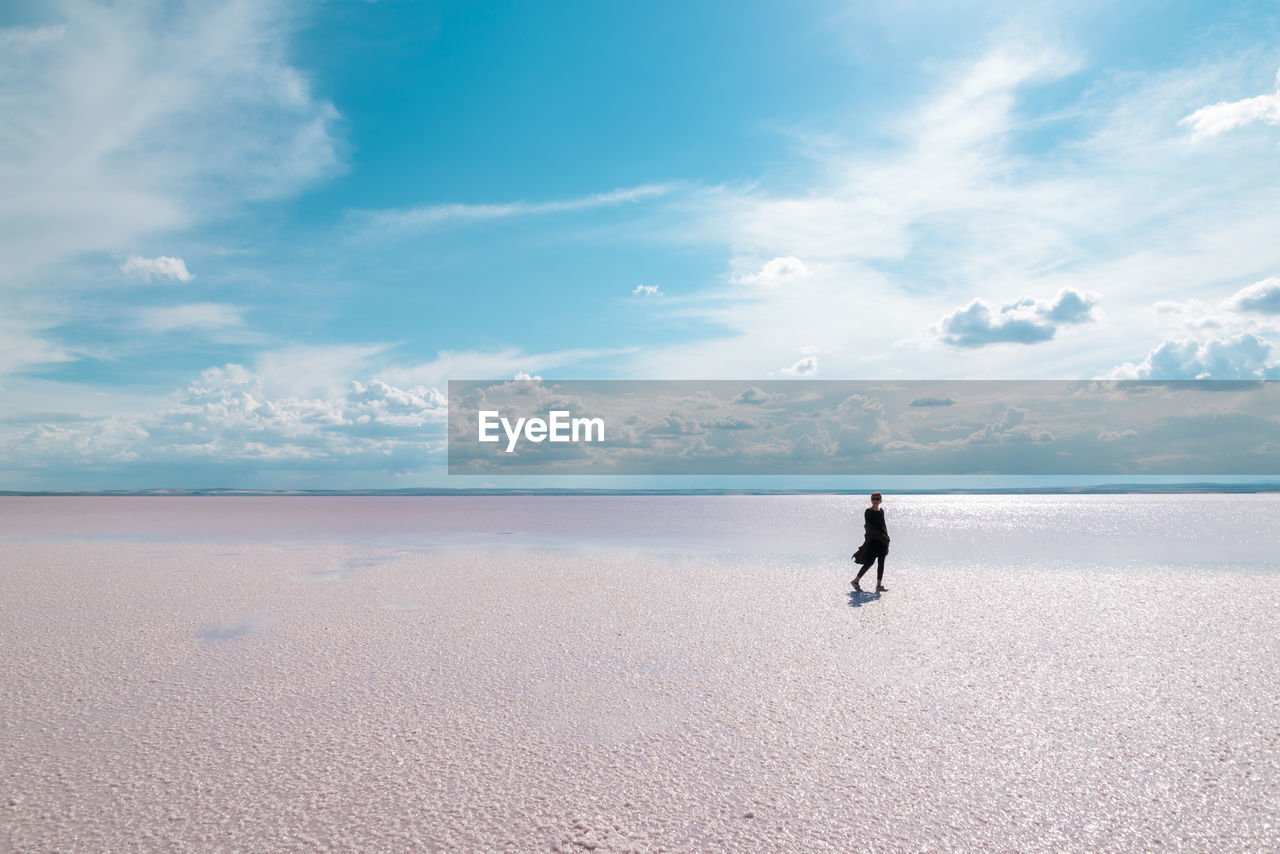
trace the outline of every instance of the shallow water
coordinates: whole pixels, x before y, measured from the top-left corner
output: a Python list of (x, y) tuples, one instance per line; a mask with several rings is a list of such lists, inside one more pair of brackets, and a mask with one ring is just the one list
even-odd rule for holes
[[(0, 498), (0, 542), (100, 540), (285, 544), (300, 546), (343, 544), (427, 551), (454, 547), (637, 550), (659, 554), (702, 553), (782, 556), (811, 561), (846, 558), (862, 540), (863, 496), (398, 496), (40, 497)], [(993, 570), (1028, 565), (1122, 568), (1131, 563), (1266, 571), (1276, 568), (1275, 544), (1280, 542), (1280, 494), (1134, 495), (888, 495), (884, 505), (892, 542), (890, 560), (938, 567), (973, 564)]]

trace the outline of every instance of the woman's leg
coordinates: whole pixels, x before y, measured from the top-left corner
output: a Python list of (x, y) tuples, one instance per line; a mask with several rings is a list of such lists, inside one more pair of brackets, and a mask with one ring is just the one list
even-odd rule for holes
[(877, 587), (882, 586), (885, 556), (880, 554), (877, 559)]
[(867, 563), (861, 566), (859, 571), (854, 579), (855, 583), (859, 582), (862, 577), (874, 563), (874, 559), (867, 561)]

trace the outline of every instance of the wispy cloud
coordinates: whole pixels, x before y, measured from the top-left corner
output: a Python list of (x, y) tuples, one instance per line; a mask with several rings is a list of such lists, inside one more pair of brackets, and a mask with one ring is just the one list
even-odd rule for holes
[(1202, 334), (1207, 331), (1220, 335), (1224, 329), (1238, 333), (1251, 332), (1262, 336), (1280, 331), (1280, 277), (1270, 277), (1246, 286), (1213, 305), (1195, 297), (1186, 301), (1171, 300), (1159, 300), (1151, 307), (1158, 316), (1172, 320), (1180, 330)]
[(195, 277), (188, 271), (184, 259), (166, 256), (161, 256), (154, 258), (146, 258), (131, 254), (120, 268), (122, 272), (139, 275), (149, 280), (153, 275), (163, 277), (176, 279), (183, 282), (190, 282)]
[[(796, 173), (783, 188), (764, 182), (703, 192), (681, 207), (695, 222), (686, 229), (732, 249), (727, 285), (787, 281), (788, 287), (722, 287), (669, 308), (728, 331), (710, 340), (676, 343), (647, 356), (647, 375), (761, 376), (790, 359), (801, 344), (817, 344), (827, 374), (907, 376), (1090, 377), (1124, 361), (1135, 340), (1153, 348), (1175, 338), (1186, 318), (1150, 310), (1156, 300), (1221, 302), (1238, 289), (1231, 282), (1280, 270), (1273, 177), (1280, 163), (1271, 144), (1241, 144), (1225, 163), (1207, 146), (1189, 147), (1179, 121), (1213, 92), (1238, 84), (1253, 71), (1243, 59), (1138, 73), (1084, 66), (1080, 53), (1032, 36), (1006, 33), (983, 54), (939, 72), (936, 91), (876, 117), (875, 145), (829, 132), (804, 149), (813, 174)], [(1223, 314), (1220, 335), (1261, 334), (1262, 305), (1255, 296), (1251, 311)], [(1009, 303), (1004, 295), (1029, 291), (1077, 295), (1055, 303)], [(1080, 86), (1054, 87), (1052, 108), (1044, 110), (1038, 87), (1079, 73)], [(1033, 364), (1011, 347), (982, 346), (1000, 342), (1036, 343), (1041, 354)], [(778, 277), (787, 258), (802, 259), (809, 276)], [(952, 345), (966, 348), (963, 363), (945, 355)], [(920, 321), (930, 316), (943, 319), (922, 335)], [(1076, 335), (1055, 334), (1066, 324), (1076, 324)], [(1080, 91), (1063, 104), (1062, 92)]]
[(5, 375), (35, 364), (45, 364), (72, 361), (76, 356), (66, 348), (48, 339), (43, 328), (20, 318), (0, 313), (0, 388), (4, 388)]
[(0, 112), (6, 119), (0, 138), (0, 248), (10, 280), (87, 252), (118, 252), (148, 236), (183, 228), (240, 201), (287, 194), (338, 168), (337, 113), (330, 103), (313, 95), (306, 77), (287, 61), (292, 12), (281, 2), (214, 2), (180, 5), (159, 15), (151, 3), (56, 2), (42, 7), (49, 24), (32, 29), (4, 30), (6, 44), (27, 46), (0, 60)]
[(558, 369), (580, 365), (591, 365), (594, 370), (599, 370), (611, 361), (637, 353), (637, 347), (601, 348), (569, 348), (560, 350), (531, 352), (519, 347), (505, 347), (492, 350), (441, 351), (430, 361), (414, 364), (388, 366), (376, 372), (378, 377), (393, 385), (402, 386), (424, 385), (444, 387), (450, 379), (494, 378), (549, 373)]
[[(287, 195), (340, 168), (335, 108), (312, 93), (306, 76), (286, 60), (295, 12), (283, 1), (179, 3), (160, 14), (153, 3), (57, 1), (41, 5), (42, 27), (0, 29), (0, 188), (0, 284), (9, 324), (25, 331), (10, 340), (0, 373), (20, 372), (33, 365), (73, 358), (78, 348), (62, 343), (53, 329), (81, 322), (83, 283), (99, 279), (106, 258), (227, 213), (243, 202)], [(131, 256), (121, 268), (128, 274), (188, 281), (193, 277), (182, 258)], [(144, 314), (141, 320), (162, 326), (181, 322), (179, 315)], [(232, 315), (206, 313), (203, 322), (231, 323)]]
[(942, 314), (961, 288), (981, 295), (1043, 274), (1047, 259), (1070, 257), (1074, 232), (1093, 227), (1082, 205), (1097, 197), (1053, 169), (1035, 169), (1011, 149), (1026, 120), (1016, 112), (1021, 91), (1070, 75), (1081, 67), (1079, 57), (1052, 42), (1022, 37), (995, 44), (975, 59), (939, 70), (937, 89), (924, 97), (900, 103), (896, 112), (877, 116), (878, 145), (868, 148), (831, 133), (807, 151), (814, 173), (781, 190), (763, 184), (707, 190), (684, 208), (700, 221), (692, 230), (728, 245), (733, 253), (727, 287), (678, 307), (691, 316), (739, 334), (672, 346), (651, 357), (659, 376), (680, 376), (695, 368), (703, 376), (763, 375), (790, 359), (799, 346), (813, 344), (822, 355), (824, 371), (858, 377), (875, 360), (877, 373), (891, 364), (894, 377), (950, 370), (919, 339), (897, 344), (917, 335), (922, 316)]
[(147, 330), (155, 332), (166, 332), (178, 330), (213, 330), (244, 325), (243, 308), (232, 305), (204, 302), (143, 309), (138, 316), (138, 325)]
[(395, 236), (422, 231), (447, 224), (477, 223), (501, 219), (573, 212), (629, 204), (658, 198), (675, 192), (682, 185), (675, 183), (654, 183), (569, 199), (536, 202), (518, 201), (494, 204), (434, 204), (408, 208), (351, 212), (350, 219), (358, 236)]
[(305, 398), (320, 397), (331, 397), (341, 392), (353, 378), (378, 374), (387, 362), (392, 345), (388, 343), (367, 343), (363, 344), (336, 344), (331, 346), (289, 345), (259, 352), (252, 360), (252, 371), (268, 396)]
[(65, 36), (66, 28), (63, 24), (37, 27), (14, 27), (0, 28), (0, 47), (16, 51), (38, 49), (58, 42)]

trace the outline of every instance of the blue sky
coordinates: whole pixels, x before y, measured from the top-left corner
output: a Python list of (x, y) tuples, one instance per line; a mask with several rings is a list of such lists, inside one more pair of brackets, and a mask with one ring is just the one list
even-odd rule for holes
[(887, 379), (1280, 378), (1280, 83), (1280, 15), (1267, 3), (868, 3), (286, 3), (8, 3), (0, 20), (0, 488), (249, 487), (401, 487), (446, 485), (439, 395), (449, 378)]

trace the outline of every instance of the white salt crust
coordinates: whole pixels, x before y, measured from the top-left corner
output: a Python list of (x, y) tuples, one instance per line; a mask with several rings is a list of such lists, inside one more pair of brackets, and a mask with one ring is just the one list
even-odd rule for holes
[(851, 598), (847, 554), (822, 562), (745, 554), (658, 555), (647, 551), (452, 547), (428, 552), (374, 546), (0, 541), (0, 849), (20, 851), (854, 851), (1262, 851), (1280, 848), (1280, 574), (1131, 564), (1122, 572), (1033, 563), (999, 568), (965, 559), (948, 566), (891, 559), (884, 596)]

